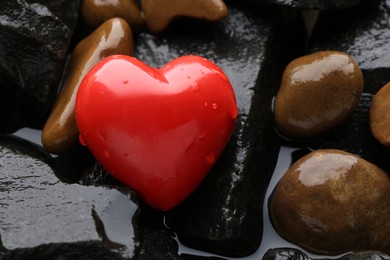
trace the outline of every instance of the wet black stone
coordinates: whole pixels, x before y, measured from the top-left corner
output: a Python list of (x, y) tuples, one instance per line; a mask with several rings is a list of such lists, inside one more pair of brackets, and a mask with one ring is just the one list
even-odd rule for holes
[[(78, 9), (80, 5), (80, 0), (64, 1), (52, 1), (47, 7), (38, 1), (12, 0), (0, 1), (0, 120), (3, 122), (0, 127), (0, 131), (9, 132), (26, 125), (39, 128), (44, 122), (54, 99), (60, 82), (69, 44), (78, 15)], [(43, 4), (49, 2), (41, 0)]]
[[(178, 234), (180, 241), (187, 246), (221, 255), (234, 257), (249, 255), (257, 249), (261, 241), (262, 233), (262, 208), (264, 193), (276, 162), (279, 146), (273, 128), (271, 106), (271, 102), (278, 86), (284, 59), (288, 59), (292, 52), (285, 54), (279, 44), (283, 42), (276, 32), (280, 33), (287, 37), (294, 30), (285, 25), (278, 27), (271, 18), (275, 15), (285, 18), (281, 13), (275, 13), (275, 9), (267, 9), (263, 12), (255, 13), (246, 8), (229, 5), (229, 16), (222, 22), (213, 24), (205, 22), (181, 19), (174, 24), (160, 38), (142, 32), (136, 39), (134, 55), (153, 67), (160, 67), (171, 60), (183, 55), (195, 54), (210, 59), (223, 69), (232, 83), (235, 91), (239, 110), (236, 128), (222, 156), (212, 171), (189, 199), (167, 214), (166, 221), (169, 227)], [(289, 41), (289, 51), (294, 50), (294, 40)], [(303, 35), (297, 34), (294, 39), (304, 39)], [(280, 19), (293, 25), (289, 19)]]
[(118, 190), (113, 188), (105, 187), (84, 186), (77, 184), (67, 184), (59, 181), (50, 165), (54, 162), (40, 147), (26, 141), (8, 136), (0, 136), (0, 228), (1, 244), (0, 249), (1, 259), (93, 259), (128, 259), (134, 255), (137, 249), (137, 242), (136, 237), (138, 230), (137, 226), (138, 208), (137, 204), (132, 201), (133, 193), (127, 189)]
[(248, 0), (251, 2), (259, 5), (264, 4), (270, 4), (291, 7), (291, 8), (304, 9), (327, 10), (338, 9), (344, 9), (358, 4), (363, 0)]
[[(278, 248), (274, 249), (271, 249), (267, 251), (262, 260), (302, 260), (323, 259), (330, 259), (325, 257), (313, 258), (310, 257), (301, 251), (297, 249), (289, 248)], [(390, 256), (380, 252), (374, 251), (369, 252), (350, 253), (335, 259), (342, 260), (389, 260)]]
[(322, 13), (315, 29), (313, 33), (313, 37), (310, 45), (310, 52), (325, 50), (334, 50), (346, 52), (354, 58), (362, 70), (364, 77), (364, 92), (355, 111), (349, 119), (338, 127), (314, 139), (309, 141), (306, 145), (315, 149), (320, 148), (329, 148), (340, 149), (355, 154), (361, 155), (361, 157), (375, 164), (387, 172), (390, 172), (390, 150), (384, 147), (372, 136), (369, 125), (369, 111), (373, 97), (382, 86), (390, 80), (390, 54), (389, 50), (390, 42), (390, 1), (380, 0), (367, 1), (358, 6), (346, 11), (331, 11)]
[[(200, 260), (204, 259), (211, 260), (217, 260), (223, 258), (211, 257), (205, 257), (182, 254), (179, 255), (177, 242), (176, 242), (174, 233), (167, 228), (164, 224), (164, 213), (158, 210), (152, 208), (141, 201), (140, 204), (140, 209), (139, 221), (137, 224), (139, 232), (138, 237), (138, 245), (136, 253), (133, 258), (137, 260), (167, 260), (165, 259), (174, 260), (189, 260), (193, 259)], [(124, 186), (116, 180), (102, 167), (100, 163), (95, 161), (89, 165), (80, 181), (81, 184), (86, 185), (107, 185)]]
[(311, 260), (311, 258), (309, 257), (304, 253), (297, 249), (291, 248), (278, 248), (274, 249), (269, 249), (263, 257), (263, 260), (293, 260), (291, 259), (298, 260)]

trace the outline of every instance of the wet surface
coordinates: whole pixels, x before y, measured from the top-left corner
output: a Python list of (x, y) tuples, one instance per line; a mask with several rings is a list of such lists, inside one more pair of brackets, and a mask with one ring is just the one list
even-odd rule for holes
[[(131, 257), (136, 249), (136, 237), (133, 222), (137, 221), (136, 214), (138, 206), (130, 198), (135, 195), (128, 191), (123, 192), (107, 187), (88, 187), (75, 184), (67, 184), (60, 181), (51, 166), (52, 160), (40, 147), (26, 141), (7, 136), (0, 136), (0, 164), (1, 168), (0, 189), (1, 196), (0, 221), (0, 233), (2, 240), (2, 246), (1, 253), (5, 255), (5, 259), (16, 257), (28, 259), (44, 257), (46, 252), (40, 252), (37, 248), (41, 247), (61, 253), (62, 248), (72, 251), (72, 244), (75, 244), (74, 254), (84, 259), (89, 257), (88, 246), (100, 248), (102, 255), (110, 256), (115, 259), (122, 257), (127, 258)], [(83, 246), (87, 250), (83, 252), (76, 248)]]

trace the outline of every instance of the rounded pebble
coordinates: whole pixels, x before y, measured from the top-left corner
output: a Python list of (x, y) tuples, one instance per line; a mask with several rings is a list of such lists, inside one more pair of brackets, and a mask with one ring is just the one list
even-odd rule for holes
[(141, 2), (143, 13), (144, 13), (146, 26), (151, 33), (156, 34), (162, 33), (169, 25), (173, 20), (179, 17), (187, 17), (207, 20), (214, 22), (219, 21), (226, 17), (228, 13), (228, 9), (222, 0), (179, 0), (181, 1), (173, 0), (142, 0)]
[(75, 102), (77, 91), (82, 80), (89, 70), (101, 60), (106, 57), (116, 54), (121, 54), (130, 55), (133, 50), (133, 45), (132, 32), (126, 21), (120, 18), (113, 18), (104, 23), (100, 26), (90, 35), (79, 43), (76, 47), (70, 59), (64, 80), (63, 87), (55, 103), (51, 113), (42, 131), (42, 144), (47, 151), (54, 154), (61, 154), (77, 143), (79, 133), (76, 122), (75, 115)]
[(341, 123), (351, 115), (357, 105), (363, 90), (363, 76), (361, 70), (352, 58), (345, 53), (332, 51), (325, 51), (315, 53), (295, 59), (287, 66), (283, 74), (281, 85), (275, 100), (275, 123), (278, 130), (284, 135), (294, 138), (308, 138), (316, 136), (323, 133)]
[(373, 99), (370, 111), (370, 125), (371, 131), (375, 138), (383, 145), (390, 148), (390, 83), (388, 83), (380, 89)]
[(133, 31), (139, 32), (143, 25), (143, 18), (134, 0), (83, 0), (81, 9), (83, 17), (88, 26), (94, 29), (96, 28), (106, 21), (112, 18), (118, 17), (123, 19), (127, 21)]
[(352, 251), (377, 250), (390, 253), (390, 221), (390, 180), (386, 173), (374, 165), (356, 156), (339, 150), (328, 149), (313, 152), (303, 157), (291, 166), (280, 181), (275, 190), (270, 202), (270, 214), (274, 227), (283, 238), (311, 252), (320, 254), (335, 255)]

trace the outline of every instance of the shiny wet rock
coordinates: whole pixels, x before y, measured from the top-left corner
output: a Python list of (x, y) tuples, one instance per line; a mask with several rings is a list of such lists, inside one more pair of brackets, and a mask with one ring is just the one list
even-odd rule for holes
[[(12, 131), (22, 126), (28, 126), (40, 127), (49, 111), (60, 82), (68, 48), (75, 24), (78, 18), (78, 10), (81, 0), (63, 1), (56, 1), (58, 4), (37, 1), (33, 2), (22, 0), (1, 1), (0, 6), (0, 87), (1, 91), (0, 100), (0, 120), (5, 123), (0, 126), (0, 131)], [(61, 15), (57, 10), (61, 9)]]
[(388, 195), (390, 191), (390, 179), (386, 173), (376, 166), (354, 155), (339, 150), (327, 149), (315, 151), (305, 156), (293, 164), (288, 170), (277, 185), (269, 205), (272, 223), (279, 234), (285, 239), (311, 252), (326, 255), (337, 255), (352, 251), (356, 252), (361, 251), (377, 250), (390, 253), (390, 245), (388, 238), (390, 231), (390, 227), (387, 220), (390, 213), (390, 199)]
[(54, 161), (41, 148), (23, 140), (8, 136), (0, 136), (0, 169), (1, 173), (0, 184), (1, 201), (0, 216), (0, 232), (2, 244), (1, 253), (4, 259), (129, 259), (134, 255), (137, 249), (137, 242), (136, 238), (138, 230), (133, 225), (137, 223), (138, 213), (138, 206), (131, 198), (135, 195), (127, 189), (120, 191), (114, 188), (104, 187), (88, 187), (77, 184), (67, 184), (60, 181), (51, 166)]
[(86, 23), (90, 28), (95, 29), (109, 19), (117, 17), (126, 20), (130, 27), (132, 31), (136, 32), (140, 31), (143, 25), (143, 16), (138, 8), (135, 0), (111, 0), (103, 2), (99, 0), (83, 0), (82, 3), (81, 10), (83, 18)]
[(351, 56), (341, 52), (331, 51), (322, 51), (300, 57), (292, 61), (286, 68), (283, 73), (282, 82), (275, 100), (275, 122), (276, 126), (281, 133), (289, 137), (296, 138), (307, 138), (316, 136), (328, 130), (341, 123), (351, 115), (357, 105), (363, 90), (363, 77), (360, 69)]
[[(229, 14), (223, 22), (212, 24), (191, 20), (183, 20), (174, 24), (159, 38), (146, 33), (141, 33), (135, 42), (135, 56), (153, 67), (160, 67), (174, 58), (189, 53), (202, 56), (214, 62), (225, 72), (232, 84), (235, 91), (239, 112), (235, 130), (225, 150), (211, 172), (189, 199), (167, 214), (166, 223), (175, 232), (182, 243), (190, 247), (226, 256), (244, 256), (253, 253), (260, 245), (262, 234), (262, 204), (264, 192), (275, 165), (279, 146), (272, 124), (271, 101), (276, 91), (283, 67), (295, 49), (294, 42), (290, 41), (289, 52), (284, 52), (280, 45), (283, 38), (274, 32), (281, 31), (286, 33), (287, 25), (277, 27), (270, 18), (275, 10), (269, 9), (260, 13), (255, 13), (243, 7), (230, 5)], [(285, 17), (292, 25), (296, 25), (295, 20), (288, 20), (292, 17)], [(297, 29), (297, 38), (304, 39)], [(271, 62), (279, 65), (270, 66)], [(237, 46), (242, 50), (237, 52)], [(277, 14), (282, 17), (282, 13)]]
[(390, 83), (388, 83), (380, 89), (375, 95), (370, 109), (370, 125), (371, 131), (375, 138), (383, 145), (390, 148)]
[(132, 32), (127, 22), (120, 18), (112, 18), (102, 24), (92, 33), (77, 44), (69, 60), (63, 82), (62, 87), (50, 114), (42, 130), (42, 144), (48, 152), (59, 155), (78, 143), (79, 132), (76, 122), (75, 111), (76, 95), (80, 85), (87, 72), (100, 61), (108, 56), (116, 54), (131, 55), (133, 50), (133, 43)]

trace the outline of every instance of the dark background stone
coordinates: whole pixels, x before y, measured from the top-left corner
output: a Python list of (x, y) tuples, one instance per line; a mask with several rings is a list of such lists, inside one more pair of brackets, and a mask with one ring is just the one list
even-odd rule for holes
[(77, 184), (67, 184), (59, 181), (50, 165), (53, 161), (40, 147), (26, 141), (9, 136), (0, 136), (0, 236), (2, 242), (0, 248), (1, 259), (123, 259), (127, 259), (135, 254), (137, 249), (138, 219), (138, 205), (132, 201), (134, 194), (131, 190), (122, 188), (120, 191), (114, 188), (104, 187), (84, 186)]
[[(30, 126), (39, 128), (44, 122), (54, 100), (61, 79), (69, 45), (78, 16), (78, 10), (81, 0), (62, 1), (61, 5), (56, 1), (50, 1), (48, 8), (36, 1), (30, 5), (24, 0), (8, 0), (0, 2), (0, 118), (2, 122), (0, 132), (8, 132), (13, 131), (22, 126)], [(59, 18), (56, 14), (60, 15), (61, 8), (63, 12)]]
[[(177, 234), (180, 241), (187, 246), (221, 255), (234, 257), (249, 255), (259, 247), (262, 235), (262, 205), (266, 187), (276, 162), (279, 146), (272, 124), (273, 118), (271, 108), (272, 99), (278, 86), (282, 68), (292, 55), (296, 55), (294, 43), (288, 36), (295, 33), (294, 38), (304, 40), (304, 35), (291, 29), (297, 21), (271, 8), (257, 13), (250, 11), (250, 7), (229, 5), (229, 14), (226, 20), (215, 24), (187, 19), (178, 20), (160, 38), (142, 32), (136, 39), (134, 56), (153, 67), (160, 67), (171, 60), (182, 55), (196, 54), (209, 59), (221, 67), (231, 81), (235, 91), (239, 110), (239, 114), (235, 130), (222, 156), (212, 171), (191, 197), (175, 209), (167, 213), (166, 223)], [(287, 37), (289, 41), (289, 52), (283, 50), (280, 45)], [(272, 17), (278, 16), (283, 24), (276, 24)]]

